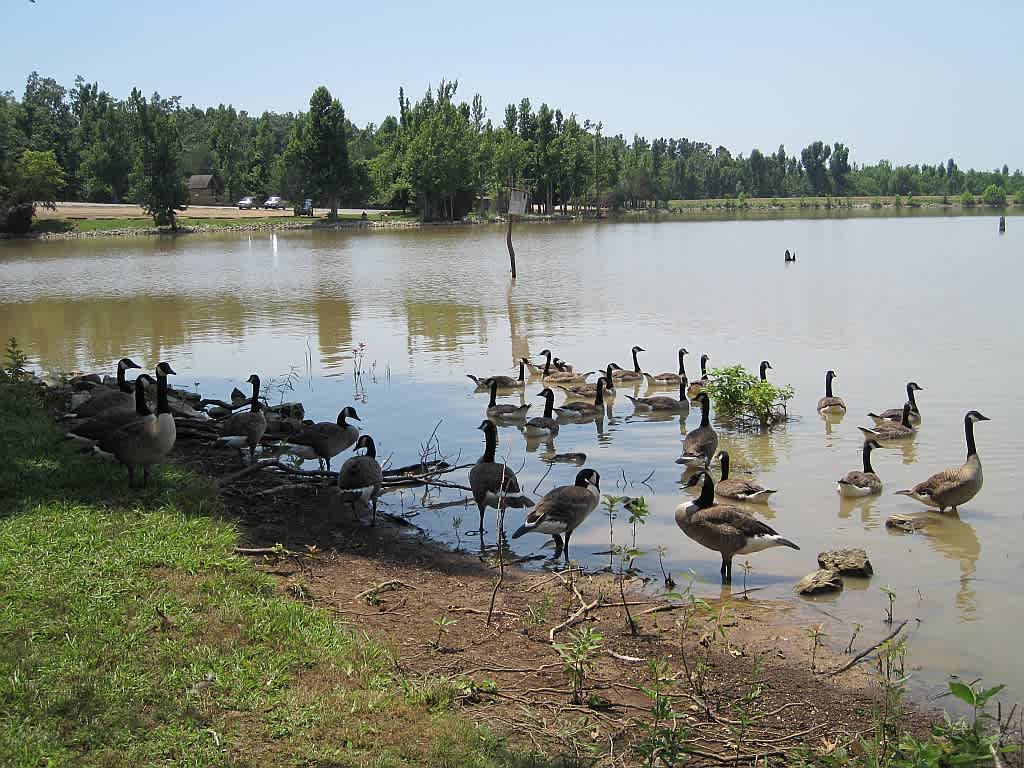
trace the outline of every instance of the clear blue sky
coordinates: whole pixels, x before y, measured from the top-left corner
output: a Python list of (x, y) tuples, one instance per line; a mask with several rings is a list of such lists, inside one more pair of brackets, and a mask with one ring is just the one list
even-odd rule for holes
[(2, 0), (4, 26), (0, 51), (0, 90), (23, 91), (25, 76), (34, 69), (69, 86), (79, 73), (121, 98), (134, 86), (202, 106), (231, 103), (250, 112), (303, 110), (315, 85), (324, 84), (342, 101), (351, 120), (362, 125), (395, 112), (399, 84), (414, 98), (442, 78), (457, 79), (463, 99), (480, 92), (493, 120), (500, 123), (506, 103), (528, 96), (536, 109), (542, 102), (605, 123), (605, 132), (700, 139), (748, 154), (753, 146), (772, 152), (782, 142), (791, 154), (815, 139), (846, 142), (853, 161), (938, 162), (953, 155), (961, 168), (1024, 167), (1024, 105), (1018, 84), (1024, 72), (1024, 2), (902, 2), (824, 3), (775, 1), (718, 3), (651, 0), (645, 3), (557, 2), (319, 2), (100, 0)]

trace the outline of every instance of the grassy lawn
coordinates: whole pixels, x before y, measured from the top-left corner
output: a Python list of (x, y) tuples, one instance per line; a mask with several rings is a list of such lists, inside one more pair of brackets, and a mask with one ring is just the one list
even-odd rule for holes
[(233, 525), (216, 519), (218, 503), (213, 483), (169, 465), (154, 475), (149, 490), (130, 494), (123, 470), (83, 456), (64, 443), (32, 390), (0, 380), (0, 766), (527, 766), (548, 764), (511, 749), (504, 741), (451, 711), (458, 688), (453, 682), (410, 680), (397, 673), (391, 650), (326, 614), (275, 594), (271, 580), (232, 552), (238, 538)]

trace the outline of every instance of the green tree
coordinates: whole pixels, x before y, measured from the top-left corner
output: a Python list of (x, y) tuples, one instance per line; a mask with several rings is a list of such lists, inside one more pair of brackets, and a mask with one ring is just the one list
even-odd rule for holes
[(245, 193), (246, 176), (244, 171), (243, 140), (239, 118), (234, 108), (221, 104), (213, 113), (210, 135), (210, 143), (213, 157), (214, 167), (223, 181), (230, 200), (235, 201)]
[(849, 149), (841, 143), (837, 142), (833, 145), (833, 149), (829, 164), (829, 172), (833, 194), (840, 195), (845, 195), (849, 193), (849, 184), (848, 179), (851, 169), (849, 162)]
[(966, 207), (973, 207), (976, 201), (974, 196), (967, 188), (960, 194), (960, 200), (961, 206)]
[(50, 150), (40, 151), (25, 149), (15, 164), (9, 181), (10, 185), (4, 213), (5, 227), (9, 232), (22, 233), (29, 231), (37, 204), (54, 210), (59, 191), (65, 184), (65, 173), (57, 162), (54, 152)]
[(1001, 187), (994, 184), (989, 184), (984, 190), (982, 194), (982, 201), (985, 205), (999, 207), (1005, 207), (1007, 202), (1007, 198), (1005, 190)]
[(134, 122), (134, 128), (138, 150), (136, 162), (133, 172), (133, 194), (158, 226), (170, 226), (173, 231), (177, 229), (176, 211), (186, 209), (188, 202), (188, 194), (185, 186), (182, 165), (182, 145), (175, 117), (171, 110), (173, 103), (162, 100), (155, 93), (148, 103), (137, 89), (133, 89), (129, 102)]
[(132, 134), (130, 116), (122, 103), (108, 103), (99, 112), (95, 119), (91, 139), (81, 150), (81, 164), (80, 173), (83, 196), (91, 200), (119, 203), (128, 190), (132, 165)]
[(829, 191), (829, 181), (826, 169), (826, 164), (831, 154), (831, 147), (821, 141), (816, 141), (803, 149), (801, 153), (801, 161), (813, 195), (826, 195)]
[(339, 101), (333, 98), (326, 87), (320, 86), (312, 94), (309, 104), (309, 111), (297, 125), (298, 133), (297, 153), (301, 164), (303, 187), (308, 196), (328, 204), (331, 218), (336, 218), (340, 201), (347, 196), (351, 185), (351, 170), (349, 161), (344, 111)]

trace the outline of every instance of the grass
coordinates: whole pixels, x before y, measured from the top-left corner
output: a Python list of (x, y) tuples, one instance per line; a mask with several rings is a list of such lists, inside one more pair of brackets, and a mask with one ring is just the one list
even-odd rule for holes
[(65, 445), (30, 388), (0, 380), (0, 766), (416, 766), (541, 766), (543, 760), (514, 750), (498, 736), (471, 723), (452, 710), (458, 685), (403, 678), (389, 649), (325, 613), (277, 595), (271, 580), (232, 552), (238, 537), (233, 525), (215, 518), (219, 502), (212, 482), (170, 465), (154, 475), (149, 490), (130, 494), (123, 469), (97, 462)]
[[(958, 195), (871, 196), (846, 196), (755, 198), (746, 198), (742, 203), (737, 198), (683, 200), (670, 200), (668, 206), (670, 210), (711, 210), (743, 208), (774, 210), (788, 210), (814, 208), (879, 207), (915, 207), (925, 205), (946, 205), (958, 208), (960, 204)], [(1019, 196), (1008, 200), (1008, 205), (1017, 204), (1024, 204), (1024, 200)]]

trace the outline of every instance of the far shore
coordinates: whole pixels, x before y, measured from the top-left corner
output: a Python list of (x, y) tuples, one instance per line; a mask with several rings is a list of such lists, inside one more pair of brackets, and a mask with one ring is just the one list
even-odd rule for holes
[[(474, 214), (462, 220), (422, 222), (414, 213), (395, 210), (363, 209), (340, 209), (337, 219), (331, 220), (326, 209), (315, 209), (312, 217), (293, 216), (284, 211), (239, 210), (231, 206), (191, 206), (180, 214), (178, 230), (155, 226), (141, 207), (131, 204), (106, 204), (59, 202), (54, 210), (39, 208), (31, 233), (21, 236), (0, 234), (0, 239), (63, 240), (102, 237), (124, 237), (274, 230), (363, 228), (375, 230), (429, 226), (457, 226), (506, 223), (504, 216), (481, 216)], [(687, 220), (801, 218), (845, 218), (863, 216), (901, 217), (905, 216), (1014, 215), (1024, 212), (1024, 199), (1013, 200), (1005, 208), (979, 204), (964, 206), (958, 198), (897, 196), (893, 197), (830, 197), (673, 200), (664, 207), (641, 207), (610, 211), (603, 208), (599, 217), (593, 209), (520, 216), (515, 221), (524, 223), (567, 222), (598, 219), (611, 221), (634, 220), (657, 221)]]

